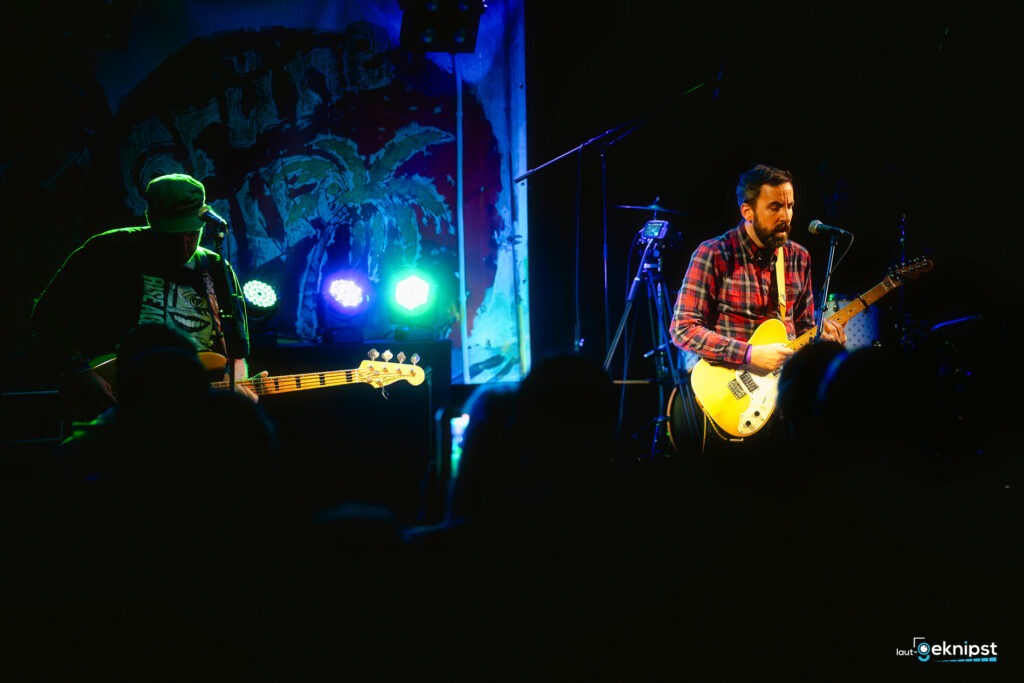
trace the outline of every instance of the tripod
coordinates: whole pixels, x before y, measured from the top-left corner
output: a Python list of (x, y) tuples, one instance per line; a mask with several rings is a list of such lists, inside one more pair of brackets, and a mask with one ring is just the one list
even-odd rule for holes
[[(668, 333), (672, 308), (661, 270), (661, 258), (662, 242), (667, 232), (668, 222), (664, 220), (649, 220), (641, 230), (637, 237), (645, 246), (640, 262), (627, 294), (625, 307), (604, 361), (604, 369), (608, 371), (631, 314), (635, 299), (642, 285), (646, 293), (653, 349), (644, 355), (645, 358), (655, 357), (658, 406), (666, 406), (665, 385), (670, 384), (678, 389), (681, 395), (686, 396), (690, 393), (689, 381), (684, 381), (677, 359), (674, 345)], [(651, 456), (659, 453), (670, 417), (660, 414), (656, 421), (651, 446)], [(696, 426), (696, 416), (689, 413), (690, 401), (682, 403), (687, 407), (687, 421)], [(628, 354), (625, 353), (623, 377), (628, 376)]]

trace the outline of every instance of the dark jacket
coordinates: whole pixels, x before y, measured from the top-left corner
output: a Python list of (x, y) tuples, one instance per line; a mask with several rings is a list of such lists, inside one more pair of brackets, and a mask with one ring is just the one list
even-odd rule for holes
[(196, 269), (161, 264), (155, 242), (159, 236), (147, 227), (130, 227), (111, 230), (91, 237), (70, 255), (35, 302), (31, 316), (34, 349), (48, 370), (57, 374), (78, 371), (91, 359), (114, 353), (121, 338), (140, 321), (145, 282), (155, 279), (189, 284), (200, 294), (207, 290), (201, 273), (205, 268), (211, 275), (224, 333), (222, 342), (215, 330), (209, 347), (197, 349), (215, 351), (231, 358), (246, 358), (249, 354), (248, 324), (240, 287), (233, 269), (215, 252), (199, 246)]

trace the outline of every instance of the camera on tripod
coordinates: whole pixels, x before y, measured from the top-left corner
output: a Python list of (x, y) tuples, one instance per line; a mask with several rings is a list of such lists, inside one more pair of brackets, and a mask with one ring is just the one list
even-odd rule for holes
[(641, 231), (639, 238), (641, 242), (647, 242), (651, 240), (663, 240), (667, 235), (669, 224), (668, 220), (654, 219), (646, 222)]

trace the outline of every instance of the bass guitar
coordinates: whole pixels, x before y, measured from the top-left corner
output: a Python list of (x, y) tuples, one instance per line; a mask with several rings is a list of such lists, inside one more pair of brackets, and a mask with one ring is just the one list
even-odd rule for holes
[[(734, 437), (745, 438), (752, 436), (763, 428), (773, 413), (776, 405), (780, 369), (764, 372), (744, 366), (712, 363), (700, 358), (691, 371), (691, 385), (695, 399), (708, 418), (722, 431)], [(903, 284), (905, 280), (915, 279), (932, 268), (933, 264), (929, 259), (921, 257), (892, 268), (882, 281), (833, 315), (832, 319), (843, 325), (887, 294)], [(817, 329), (809, 330), (793, 340), (788, 340), (785, 325), (779, 319), (768, 319), (759, 325), (749, 340), (751, 344), (785, 343), (790, 349), (799, 350), (813, 341)]]
[[(424, 370), (416, 364), (420, 361), (418, 354), (413, 354), (407, 364), (405, 354), (401, 352), (394, 357), (389, 350), (379, 355), (374, 349), (369, 352), (371, 359), (362, 361), (358, 368), (277, 376), (237, 379), (234, 385), (246, 387), (259, 396), (361, 383), (381, 388), (399, 381), (405, 381), (414, 386), (422, 383), (425, 377)], [(116, 357), (105, 356), (92, 364), (91, 370), (107, 380), (116, 396)], [(212, 372), (223, 372), (227, 365), (227, 360), (223, 355), (213, 352), (199, 352), (199, 358), (206, 370)], [(230, 380), (211, 381), (211, 389), (229, 389)], [(393, 357), (398, 362), (390, 362)]]

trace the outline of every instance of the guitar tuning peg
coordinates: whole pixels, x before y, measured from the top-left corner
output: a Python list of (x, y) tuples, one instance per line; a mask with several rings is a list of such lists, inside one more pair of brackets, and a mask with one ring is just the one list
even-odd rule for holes
[(369, 360), (374, 360), (381, 355), (379, 353), (375, 348), (371, 348), (368, 352), (367, 356), (371, 359)]
[(385, 362), (389, 362), (393, 357), (393, 355), (390, 350), (385, 350), (381, 356), (384, 360)]
[(415, 353), (411, 356), (410, 361), (412, 365), (417, 365), (420, 360), (420, 356), (416, 353)]
[(405, 362), (406, 358), (404, 352), (399, 352), (396, 357), (398, 361), (400, 364)]

